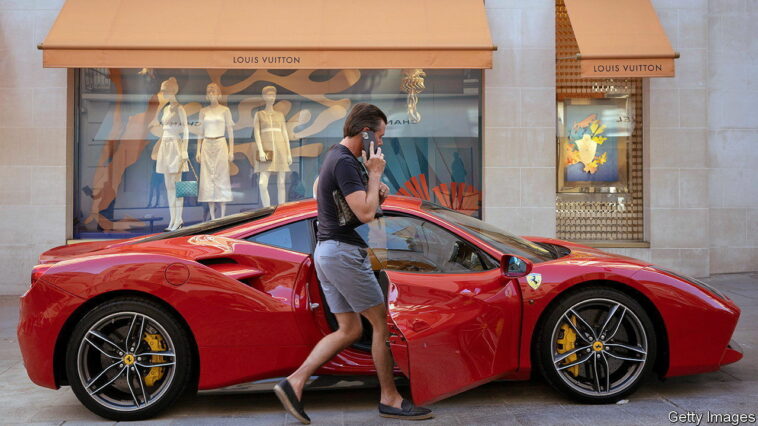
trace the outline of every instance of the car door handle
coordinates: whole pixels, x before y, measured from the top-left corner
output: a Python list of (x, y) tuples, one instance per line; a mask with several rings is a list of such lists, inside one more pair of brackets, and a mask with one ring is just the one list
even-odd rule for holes
[(388, 341), (392, 342), (393, 343), (399, 343), (399, 341), (405, 341), (405, 338), (399, 329), (394, 324), (390, 323), (389, 325), (388, 323), (388, 330), (389, 334)]

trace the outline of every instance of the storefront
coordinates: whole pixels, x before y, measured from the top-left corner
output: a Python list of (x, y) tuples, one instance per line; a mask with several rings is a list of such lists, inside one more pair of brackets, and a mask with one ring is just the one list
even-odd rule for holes
[[(491, 67), (492, 46), (483, 5), (479, 0), (407, 3), (398, 1), (382, 4), (382, 14), (356, 21), (363, 7), (355, 1), (228, 3), (220, 7), (201, 4), (177, 10), (169, 4), (158, 6), (121, 2), (119, 7), (82, 1), (67, 1), (42, 46), (45, 66), (74, 68), (74, 144), (73, 239), (116, 238), (145, 234), (265, 206), (312, 197), (312, 188), (325, 152), (341, 140), (343, 119), (353, 104), (366, 101), (382, 108), (389, 117), (384, 150), (388, 163), (384, 181), (394, 193), (421, 197), (481, 218), (482, 168), (482, 69)], [(177, 197), (173, 187), (177, 180), (199, 180), (199, 196)], [(199, 15), (207, 24), (205, 33), (196, 30)], [(346, 37), (344, 27), (366, 27)], [(211, 85), (220, 92), (218, 100), (208, 95)], [(83, 31), (82, 18), (89, 23)]]
[[(728, 8), (703, 0), (427, 0), (368, 2), (342, 0), (214, 2), (69, 0), (0, 6), (6, 55), (0, 74), (3, 137), (0, 154), (0, 226), (6, 241), (0, 242), (0, 274), (10, 277), (6, 293), (23, 292), (31, 266), (41, 251), (68, 242), (139, 235), (165, 230), (172, 218), (159, 142), (166, 132), (187, 149), (188, 165), (180, 177), (187, 182), (212, 166), (196, 160), (198, 141), (221, 135), (228, 149), (234, 136), (227, 197), (214, 200), (214, 214), (229, 214), (309, 197), (325, 151), (341, 139), (341, 125), (349, 108), (357, 102), (374, 102), (388, 113), (386, 182), (394, 193), (424, 198), (460, 210), (517, 234), (564, 238), (650, 261), (694, 276), (755, 270), (758, 263), (758, 189), (753, 180), (758, 129), (755, 48), (750, 30), (758, 12), (749, 0), (737, 0)], [(187, 196), (172, 213), (186, 225), (211, 218), (210, 202)], [(208, 84), (218, 84), (219, 105), (229, 109), (229, 118), (211, 136), (200, 111), (211, 106)], [(187, 120), (164, 118), (164, 112), (180, 105)], [(256, 136), (256, 115), (259, 139), (268, 161), (261, 163)]]

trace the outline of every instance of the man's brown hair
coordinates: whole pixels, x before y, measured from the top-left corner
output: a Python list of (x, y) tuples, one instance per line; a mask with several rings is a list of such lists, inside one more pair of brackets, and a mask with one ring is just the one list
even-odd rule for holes
[(357, 103), (351, 110), (345, 122), (343, 129), (343, 137), (352, 137), (360, 133), (364, 128), (368, 128), (373, 131), (376, 132), (379, 126), (379, 120), (382, 120), (386, 125), (387, 121), (387, 117), (379, 108), (374, 105), (366, 103)]

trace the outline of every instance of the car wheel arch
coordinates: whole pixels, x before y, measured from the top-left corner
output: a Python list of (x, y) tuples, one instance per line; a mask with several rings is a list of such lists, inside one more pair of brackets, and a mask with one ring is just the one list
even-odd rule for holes
[[(529, 344), (530, 363), (533, 368), (536, 364), (536, 355), (537, 335), (544, 322), (554, 307), (567, 297), (576, 292), (593, 287), (600, 287), (611, 288), (620, 291), (633, 298), (640, 303), (650, 317), (655, 328), (658, 353), (653, 369), (660, 379), (666, 374), (669, 366), (669, 357), (668, 334), (661, 314), (650, 298), (631, 285), (611, 280), (592, 280), (576, 284), (556, 295), (542, 311), (534, 327)], [(536, 374), (535, 369), (531, 369), (532, 378)]]
[(53, 370), (56, 386), (68, 385), (68, 379), (66, 375), (65, 358), (68, 341), (76, 325), (86, 314), (97, 306), (110, 301), (124, 298), (141, 299), (158, 304), (172, 316), (178, 320), (178, 324), (185, 329), (189, 337), (194, 366), (189, 390), (192, 392), (196, 391), (199, 378), (199, 353), (197, 343), (187, 322), (176, 309), (164, 300), (151, 294), (133, 290), (117, 290), (99, 294), (87, 300), (74, 311), (65, 322), (57, 338), (54, 352), (53, 365)]

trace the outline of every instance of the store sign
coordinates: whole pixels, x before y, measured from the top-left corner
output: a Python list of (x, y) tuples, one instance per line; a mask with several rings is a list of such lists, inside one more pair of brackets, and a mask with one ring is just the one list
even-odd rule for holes
[(628, 78), (653, 77), (674, 77), (675, 73), (674, 58), (641, 58), (639, 59), (581, 59), (581, 76), (584, 78), (617, 78), (621, 77)]
[(301, 64), (301, 56), (260, 56), (240, 55), (232, 57), (232, 65), (239, 64), (258, 64), (267, 65), (290, 64)]
[(259, 51), (210, 50), (111, 49), (48, 49), (43, 52), (43, 67), (86, 68), (152, 68), (237, 69), (393, 69), (416, 68), (463, 69), (480, 69), (492, 67), (492, 50), (425, 50), (421, 49), (385, 50), (327, 50)]

